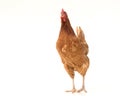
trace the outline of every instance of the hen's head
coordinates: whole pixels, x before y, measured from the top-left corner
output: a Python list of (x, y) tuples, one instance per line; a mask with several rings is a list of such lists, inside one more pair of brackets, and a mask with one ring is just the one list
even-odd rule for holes
[(66, 22), (68, 18), (67, 14), (62, 8), (61, 15), (61, 20), (62, 22)]

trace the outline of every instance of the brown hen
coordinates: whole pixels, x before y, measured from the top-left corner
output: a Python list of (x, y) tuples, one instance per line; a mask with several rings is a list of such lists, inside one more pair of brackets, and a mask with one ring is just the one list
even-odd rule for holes
[[(73, 86), (72, 90), (68, 90), (65, 92), (72, 92), (72, 93), (77, 91), (78, 92), (84, 91), (87, 92), (85, 89), (84, 81), (86, 72), (89, 66), (89, 59), (87, 55), (88, 53), (88, 46), (86, 42), (84, 34), (81, 28), (79, 27), (76, 28), (77, 34), (78, 35), (75, 35), (66, 12), (62, 9), (61, 14), (61, 27), (58, 39), (56, 43), (56, 48), (61, 58), (62, 62), (64, 65), (65, 69), (69, 75), (72, 79), (73, 83), (72, 81)], [(74, 79), (74, 75), (75, 75), (74, 71), (76, 71), (82, 75), (83, 79), (82, 88), (78, 90), (75, 89)]]

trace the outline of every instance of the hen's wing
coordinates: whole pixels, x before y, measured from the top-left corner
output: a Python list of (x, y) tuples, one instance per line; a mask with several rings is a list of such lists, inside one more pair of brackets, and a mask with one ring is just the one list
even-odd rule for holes
[(86, 62), (87, 58), (84, 54), (84, 50), (83, 52), (84, 48), (84, 46), (82, 46), (79, 42), (78, 38), (74, 37), (67, 38), (69, 39), (69, 42), (65, 42), (67, 43), (65, 44), (64, 45), (61, 49), (60, 54), (62, 61), (64, 64), (67, 64), (72, 67), (81, 66), (83, 65), (81, 64), (84, 64)]

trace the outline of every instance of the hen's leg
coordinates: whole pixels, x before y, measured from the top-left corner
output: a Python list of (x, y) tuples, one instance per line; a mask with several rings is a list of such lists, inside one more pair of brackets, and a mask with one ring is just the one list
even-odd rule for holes
[(72, 79), (72, 90), (66, 90), (66, 92), (72, 92), (72, 93), (76, 92), (74, 81), (74, 79)]
[(77, 91), (77, 92), (81, 92), (82, 91), (87, 92), (85, 88), (85, 82), (84, 84), (85, 79), (84, 75), (83, 77), (82, 88)]
[(74, 68), (71, 67), (65, 64), (64, 66), (67, 72), (72, 79), (72, 90), (68, 90), (65, 92), (72, 92), (72, 93), (76, 92), (74, 81)]

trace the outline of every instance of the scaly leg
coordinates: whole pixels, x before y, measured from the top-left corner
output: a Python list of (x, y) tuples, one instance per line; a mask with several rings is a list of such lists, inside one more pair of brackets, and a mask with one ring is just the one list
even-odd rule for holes
[(85, 88), (85, 84), (84, 83), (85, 77), (83, 76), (82, 88), (77, 91), (78, 92), (84, 91), (86, 94), (87, 92)]
[(73, 86), (72, 90), (68, 90), (65, 92), (72, 92), (72, 93), (76, 92), (75, 84), (74, 83), (74, 79), (72, 79), (72, 88)]
[(74, 74), (75, 76), (74, 72), (74, 68), (69, 66), (70, 65), (64, 64), (65, 69), (69, 75), (72, 79), (72, 90), (68, 90), (65, 92), (72, 92), (72, 93), (76, 92), (74, 81)]

